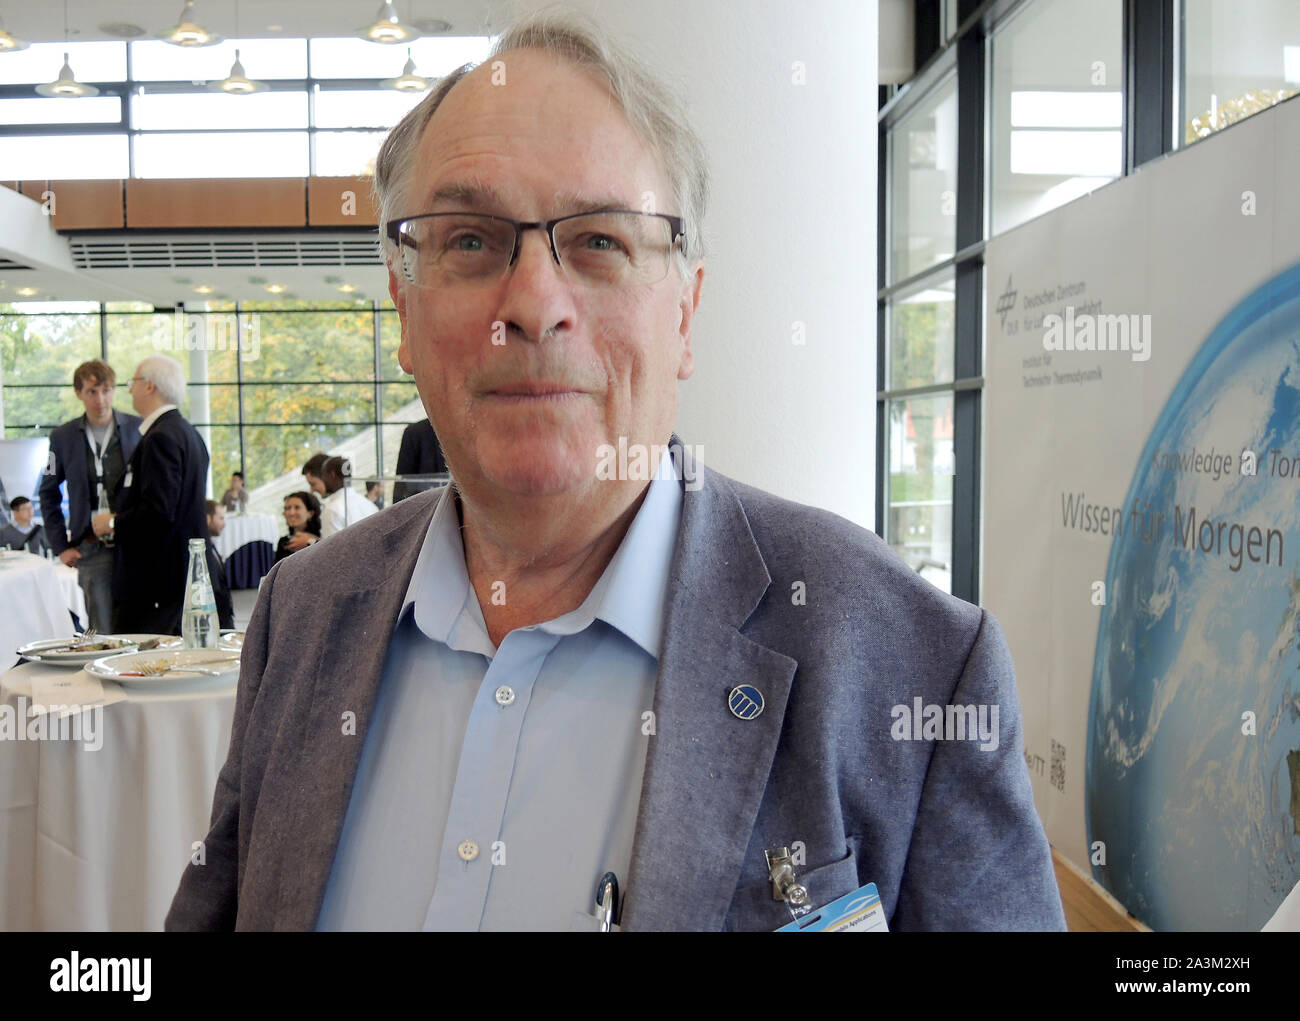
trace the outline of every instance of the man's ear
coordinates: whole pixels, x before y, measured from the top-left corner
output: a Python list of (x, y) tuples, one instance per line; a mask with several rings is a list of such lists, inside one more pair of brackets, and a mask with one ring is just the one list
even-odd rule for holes
[(684, 284), (681, 293), (679, 305), (681, 316), (679, 328), (679, 336), (682, 346), (677, 379), (687, 380), (693, 372), (694, 366), (693, 350), (691, 346), (693, 321), (699, 305), (705, 271), (702, 261), (696, 263), (693, 274)]
[(398, 362), (403, 371), (409, 375), (413, 375), (413, 369), (410, 357), (408, 342), (407, 297), (405, 284), (398, 278), (390, 260), (388, 264), (389, 292), (394, 302), (399, 318), (401, 330), (401, 338), (397, 355)]

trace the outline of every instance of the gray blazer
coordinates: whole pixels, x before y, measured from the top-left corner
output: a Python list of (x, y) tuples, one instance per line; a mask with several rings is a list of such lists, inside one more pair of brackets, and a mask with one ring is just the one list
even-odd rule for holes
[[(818, 905), (874, 881), (892, 929), (1064, 929), (1064, 918), (1045, 835), (1034, 808), (1024, 757), (1012, 661), (993, 616), (938, 590), (914, 574), (877, 536), (833, 514), (780, 499), (701, 467), (702, 487), (686, 490), (670, 583), (655, 696), (656, 734), (650, 738), (621, 922), (623, 930), (771, 930), (790, 920), (765, 875), (764, 848), (801, 843), (805, 860), (799, 874)], [(279, 562), (266, 577), (247, 633), (228, 758), (219, 776), (203, 865), (188, 865), (166, 920), (167, 929), (308, 930), (315, 926), (335, 855), (393, 628), (438, 494), (424, 492)], [(998, 748), (982, 751), (976, 741), (894, 740), (892, 708), (924, 703), (999, 706)], [(761, 690), (767, 708), (754, 720), (740, 720), (727, 708), (730, 689), (743, 682)], [(355, 737), (342, 732), (346, 712), (356, 713)]]

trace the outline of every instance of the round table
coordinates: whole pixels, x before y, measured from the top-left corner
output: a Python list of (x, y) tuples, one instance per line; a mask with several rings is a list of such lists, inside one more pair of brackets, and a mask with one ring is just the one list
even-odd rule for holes
[[(0, 668), (7, 667), (17, 661), (16, 649), (33, 641), (65, 637), (74, 633), (72, 620), (69, 614), (71, 594), (67, 592), (67, 578), (58, 572), (54, 563), (30, 553), (7, 551), (0, 557)], [(72, 589), (80, 596), (75, 569), (64, 568), (72, 573)], [(83, 622), (85, 609), (83, 596), (80, 606)]]
[(225, 563), (230, 588), (255, 588), (274, 562), (274, 551), (280, 536), (280, 520), (271, 515), (254, 513), (228, 516), (223, 533), (212, 541)]
[[(217, 776), (227, 754), (234, 709), (235, 683), (183, 693), (143, 694), (104, 681), (107, 706), (84, 711), (99, 714), (94, 740), (52, 740), (0, 740), (0, 930), (79, 931), (160, 930), (195, 844), (206, 837)], [(33, 678), (66, 676), (72, 668), (25, 663), (0, 676), (0, 707), (13, 706), (13, 721), (25, 714)]]

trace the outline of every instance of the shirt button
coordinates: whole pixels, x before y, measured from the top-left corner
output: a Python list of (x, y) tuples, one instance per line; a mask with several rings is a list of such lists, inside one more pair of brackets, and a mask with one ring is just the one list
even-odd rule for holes
[(497, 689), (494, 696), (497, 703), (502, 707), (506, 707), (512, 704), (515, 699), (515, 693), (511, 687), (504, 685)]
[(478, 846), (475, 841), (467, 839), (463, 841), (458, 845), (457, 852), (460, 858), (468, 863), (477, 857), (479, 850)]

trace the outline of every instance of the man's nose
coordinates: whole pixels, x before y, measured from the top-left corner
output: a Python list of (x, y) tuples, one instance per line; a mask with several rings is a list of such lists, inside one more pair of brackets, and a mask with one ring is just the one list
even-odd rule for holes
[(498, 319), (513, 326), (529, 340), (539, 340), (549, 332), (573, 327), (575, 311), (571, 286), (563, 268), (555, 261), (547, 234), (541, 230), (523, 231), (513, 266), (509, 268)]

